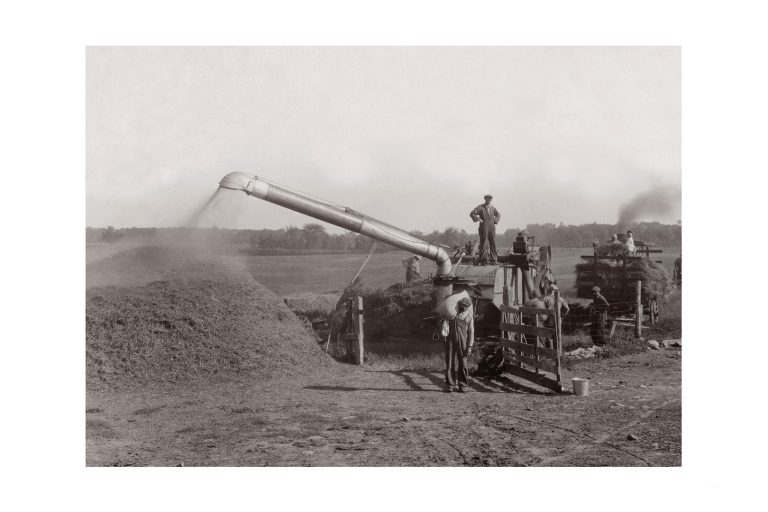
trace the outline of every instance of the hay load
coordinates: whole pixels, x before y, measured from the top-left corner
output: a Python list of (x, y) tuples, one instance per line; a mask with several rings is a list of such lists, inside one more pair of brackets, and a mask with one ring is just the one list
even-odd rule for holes
[(618, 257), (614, 260), (599, 260), (597, 265), (592, 261), (577, 264), (575, 269), (576, 279), (575, 287), (579, 298), (592, 298), (591, 288), (595, 285), (601, 287), (601, 292), (612, 305), (621, 302), (635, 302), (635, 281), (640, 280), (642, 284), (641, 292), (643, 303), (652, 298), (666, 298), (671, 294), (674, 288), (674, 282), (663, 266), (659, 263), (643, 258), (631, 259), (627, 258), (625, 267), (623, 258)]
[(251, 278), (247, 271), (235, 265), (211, 258), (191, 256), (178, 249), (158, 247), (145, 247), (117, 255), (87, 267), (89, 285), (86, 298), (86, 367), (88, 388), (127, 387), (151, 384), (185, 382), (208, 382), (243, 378), (266, 379), (283, 375), (296, 375), (333, 367), (334, 362), (322, 352), (301, 323), (281, 299)]

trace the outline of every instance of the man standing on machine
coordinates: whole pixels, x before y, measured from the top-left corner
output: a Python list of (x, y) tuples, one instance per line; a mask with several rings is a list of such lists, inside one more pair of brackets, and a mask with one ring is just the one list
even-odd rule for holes
[[(478, 231), (480, 238), (479, 254), (481, 263), (497, 264), (497, 251), (495, 241), (495, 227), (500, 219), (500, 215), (498, 211), (491, 203), (493, 196), (487, 193), (484, 197), (484, 204), (479, 205), (470, 212), (470, 216), (474, 222), (480, 222)], [(486, 257), (486, 241), (488, 245), (488, 254)]]

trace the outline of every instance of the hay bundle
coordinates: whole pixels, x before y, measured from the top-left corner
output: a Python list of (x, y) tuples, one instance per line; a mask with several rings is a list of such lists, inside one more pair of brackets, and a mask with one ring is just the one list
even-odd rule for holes
[(618, 241), (611, 241), (594, 247), (598, 256), (604, 257), (607, 256), (616, 257), (620, 257), (628, 254), (628, 249), (622, 242)]
[[(422, 338), (430, 336), (432, 326), (423, 320), (431, 315), (435, 307), (432, 284), (428, 281), (422, 281), (407, 283), (397, 283), (383, 289), (367, 289), (359, 281), (344, 290), (343, 297), (363, 296), (364, 305), (364, 325), (366, 340), (374, 342), (397, 338)], [(334, 337), (336, 333), (345, 331), (346, 300), (342, 300), (342, 305), (333, 316), (331, 329)]]
[(651, 260), (643, 259), (638, 262), (639, 271), (643, 277), (642, 281), (643, 293), (647, 294), (652, 297), (664, 298), (668, 298), (674, 290), (674, 280), (662, 265)]

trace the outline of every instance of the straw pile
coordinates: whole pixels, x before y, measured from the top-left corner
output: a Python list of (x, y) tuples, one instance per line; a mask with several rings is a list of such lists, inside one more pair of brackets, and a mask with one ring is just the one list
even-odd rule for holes
[(321, 294), (307, 293), (295, 294), (284, 296), (284, 303), (298, 316), (305, 318), (311, 322), (316, 322), (329, 320), (340, 297), (338, 294), (330, 293)]
[[(198, 258), (170, 248), (146, 247), (118, 255), (88, 267), (89, 285), (86, 298), (86, 353), (87, 387), (129, 387), (160, 383), (207, 382), (245, 378), (266, 379), (283, 375), (294, 375), (331, 368), (334, 364), (311, 338), (301, 322), (277, 296), (252, 279), (246, 270), (214, 259)], [(109, 285), (108, 276), (114, 276), (116, 285)]]

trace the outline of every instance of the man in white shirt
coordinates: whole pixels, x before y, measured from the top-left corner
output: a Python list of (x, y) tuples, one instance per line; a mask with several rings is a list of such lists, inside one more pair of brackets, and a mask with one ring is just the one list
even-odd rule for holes
[(636, 251), (636, 248), (633, 237), (633, 233), (630, 229), (630, 231), (627, 231), (627, 237), (625, 243), (626, 248), (629, 255), (635, 255)]

